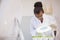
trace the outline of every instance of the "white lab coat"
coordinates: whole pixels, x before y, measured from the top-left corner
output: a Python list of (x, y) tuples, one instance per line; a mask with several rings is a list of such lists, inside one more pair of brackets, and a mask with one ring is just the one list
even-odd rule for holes
[[(32, 36), (37, 36), (38, 35), (36, 30), (38, 27), (42, 27), (38, 25), (45, 25), (56, 24), (55, 18), (52, 18), (54, 17), (49, 15), (43, 14), (43, 23), (41, 23), (39, 19), (38, 19), (34, 16), (32, 17), (30, 25), (30, 32)], [(41, 39), (37, 38), (39, 39), (33, 38), (33, 40), (48, 40), (47, 38), (43, 38)], [(53, 36), (52, 31), (49, 31), (48, 33), (47, 31), (47, 36), (48, 34), (51, 35), (52, 34)], [(46, 35), (45, 33), (42, 33), (43, 36)], [(51, 40), (51, 39), (50, 38), (50, 40)]]

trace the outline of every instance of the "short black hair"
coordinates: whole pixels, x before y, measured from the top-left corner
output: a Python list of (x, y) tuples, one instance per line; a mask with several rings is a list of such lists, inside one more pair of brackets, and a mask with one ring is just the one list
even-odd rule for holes
[(36, 2), (34, 5), (34, 7), (43, 7), (42, 2)]
[(34, 5), (34, 14), (39, 14), (41, 10), (44, 14), (44, 12), (42, 2), (36, 2)]

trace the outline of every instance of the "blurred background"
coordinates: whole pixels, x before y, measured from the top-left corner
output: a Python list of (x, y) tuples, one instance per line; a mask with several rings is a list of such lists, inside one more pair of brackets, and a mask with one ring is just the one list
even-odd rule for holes
[[(34, 6), (33, 6), (36, 1), (42, 1), (44, 10), (46, 14), (50, 15), (55, 17), (58, 25), (57, 27), (58, 29), (56, 40), (60, 40), (60, 28), (59, 30), (60, 26), (60, 0), (0, 0), (0, 35), (1, 39), (3, 36), (3, 38), (8, 37), (12, 37), (10, 38), (16, 37), (17, 37), (17, 33), (14, 33), (14, 31), (18, 29), (15, 28), (18, 28), (14, 26), (14, 18), (17, 18), (19, 21), (21, 25), (22, 18), (25, 16), (25, 17), (29, 16), (33, 16), (35, 14), (33, 12)], [(26, 27), (23, 27), (24, 29), (27, 28), (28, 31), (28, 28)], [(25, 32), (27, 33), (29, 31)], [(28, 38), (27, 35), (26, 38)], [(14, 34), (14, 35), (13, 36), (13, 34)], [(29, 35), (29, 34), (28, 33), (28, 35)], [(10, 39), (10, 40), (11, 40), (12, 39)], [(26, 35), (26, 34), (25, 34), (25, 35)]]

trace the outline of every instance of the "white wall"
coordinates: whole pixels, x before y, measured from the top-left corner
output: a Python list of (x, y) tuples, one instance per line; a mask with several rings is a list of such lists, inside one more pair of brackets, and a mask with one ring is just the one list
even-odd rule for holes
[(0, 16), (1, 14), (0, 19), (0, 36), (7, 37), (8, 36), (12, 36), (12, 32), (14, 31), (12, 31), (14, 28), (14, 17), (19, 17), (17, 18), (21, 19), (21, 13), (20, 15), (21, 10), (20, 9), (21, 7), (20, 6), (22, 5), (20, 0), (2, 0), (1, 6), (0, 10), (1, 8)]
[(53, 13), (56, 19), (58, 25), (57, 28), (58, 32), (57, 30), (57, 36), (56, 40), (60, 40), (60, 0), (53, 0)]

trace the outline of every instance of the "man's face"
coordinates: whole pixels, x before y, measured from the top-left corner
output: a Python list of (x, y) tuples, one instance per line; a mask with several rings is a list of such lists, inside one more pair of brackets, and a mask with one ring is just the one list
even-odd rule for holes
[(41, 10), (39, 14), (36, 14), (34, 15), (38, 18), (42, 17), (44, 13), (43, 13)]

